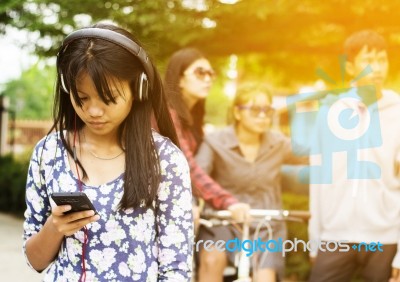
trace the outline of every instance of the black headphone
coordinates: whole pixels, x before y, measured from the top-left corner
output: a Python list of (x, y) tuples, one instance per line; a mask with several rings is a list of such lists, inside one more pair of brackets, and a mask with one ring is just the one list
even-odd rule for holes
[[(64, 40), (60, 50), (57, 55), (57, 66), (60, 57), (66, 49), (71, 42), (80, 39), (100, 39), (108, 41), (117, 45), (123, 48), (138, 58), (142, 65), (145, 71), (140, 74), (139, 83), (139, 100), (146, 100), (148, 96), (149, 81), (153, 81), (154, 77), (154, 73), (152, 65), (146, 53), (142, 47), (129, 38), (117, 32), (108, 29), (96, 28), (85, 28), (73, 32), (67, 36)], [(66, 87), (64, 82), (63, 75), (59, 69), (58, 70), (60, 76), (61, 86), (65, 92), (69, 93)]]

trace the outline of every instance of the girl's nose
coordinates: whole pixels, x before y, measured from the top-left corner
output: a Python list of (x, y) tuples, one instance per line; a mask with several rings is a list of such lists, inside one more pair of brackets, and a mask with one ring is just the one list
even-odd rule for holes
[(98, 117), (103, 115), (104, 113), (104, 103), (103, 103), (99, 101), (91, 101), (89, 105), (87, 106), (87, 110), (88, 114), (92, 117)]

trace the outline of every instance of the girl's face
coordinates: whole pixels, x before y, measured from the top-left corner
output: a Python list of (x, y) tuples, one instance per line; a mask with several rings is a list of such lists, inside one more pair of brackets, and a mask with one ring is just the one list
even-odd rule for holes
[(196, 102), (201, 99), (205, 99), (207, 97), (211, 87), (215, 74), (208, 60), (204, 58), (202, 58), (193, 62), (184, 72), (182, 77), (181, 77), (179, 85), (182, 90), (185, 100), (194, 101)]
[(268, 130), (270, 128), (274, 112), (274, 111), (270, 104), (270, 101), (267, 95), (262, 93), (255, 95), (253, 99), (245, 104), (237, 105), (234, 110), (234, 115), (238, 126), (247, 131), (252, 133), (261, 134)]
[(76, 85), (79, 97), (82, 101), (82, 107), (79, 107), (74, 99), (72, 94), (70, 94), (72, 104), (77, 114), (85, 124), (88, 131), (96, 135), (107, 136), (105, 135), (116, 136), (118, 128), (128, 115), (132, 106), (133, 98), (128, 81), (120, 81), (115, 79), (109, 80), (116, 83), (110, 83), (110, 88), (116, 101), (115, 105), (112, 101), (108, 105), (103, 102), (98, 94), (94, 84), (92, 80), (88, 74), (85, 72), (78, 77)]

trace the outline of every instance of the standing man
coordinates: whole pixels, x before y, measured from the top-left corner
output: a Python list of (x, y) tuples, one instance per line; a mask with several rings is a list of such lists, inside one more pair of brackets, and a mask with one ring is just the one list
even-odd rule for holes
[(345, 41), (344, 49), (347, 59), (345, 68), (347, 73), (352, 78), (351, 87), (333, 101), (320, 107), (316, 128), (317, 133), (311, 151), (310, 184), (310, 204), (311, 218), (309, 226), (309, 240), (320, 242), (320, 248), (316, 248), (310, 253), (313, 263), (310, 282), (341, 282), (350, 281), (357, 269), (365, 281), (399, 281), (400, 256), (398, 247), (400, 235), (400, 178), (398, 166), (400, 153), (400, 98), (395, 92), (383, 89), (384, 81), (387, 75), (389, 66), (386, 43), (382, 36), (373, 31), (365, 30), (352, 35)]

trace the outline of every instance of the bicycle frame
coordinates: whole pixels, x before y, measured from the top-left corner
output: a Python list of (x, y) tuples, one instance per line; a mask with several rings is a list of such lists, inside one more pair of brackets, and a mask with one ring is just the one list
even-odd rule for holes
[[(246, 256), (245, 252), (242, 249), (239, 256), (238, 275), (238, 279), (234, 280), (234, 282), (251, 282), (252, 280), (251, 276), (250, 275), (250, 265), (251, 267), (250, 257)], [(249, 237), (249, 226), (248, 222), (244, 222), (243, 225), (243, 232), (242, 239), (246, 241)]]
[[(307, 211), (274, 210), (266, 209), (250, 209), (249, 214), (252, 219), (251, 222), (255, 219), (267, 221), (274, 220), (290, 220), (301, 221), (308, 220), (311, 214)], [(241, 250), (239, 256), (239, 263), (237, 269), (237, 274), (238, 278), (233, 282), (252, 282), (253, 280), (250, 274), (250, 270), (251, 266), (250, 257), (245, 254), (244, 250)], [(219, 225), (227, 225), (227, 221), (231, 220), (231, 212), (227, 210), (220, 210), (218, 211), (207, 211), (203, 213), (200, 220), (200, 224), (211, 227), (216, 225), (210, 221), (213, 219), (222, 220)], [(242, 241), (248, 240), (249, 236), (250, 222), (247, 221), (242, 223), (243, 232), (242, 237)], [(272, 230), (269, 230), (271, 238), (272, 236)]]

